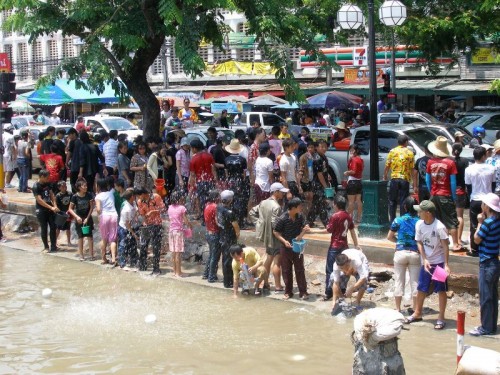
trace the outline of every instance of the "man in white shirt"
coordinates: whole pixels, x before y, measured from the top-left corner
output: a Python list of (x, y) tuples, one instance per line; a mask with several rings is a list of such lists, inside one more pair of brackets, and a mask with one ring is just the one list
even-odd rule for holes
[(293, 153), (294, 147), (296, 143), (293, 139), (287, 138), (282, 141), (282, 145), (284, 152), (281, 156), (279, 164), (281, 176), (281, 180), (285, 188), (291, 190), (287, 197), (290, 200), (292, 196), (296, 197), (302, 194), (302, 189), (300, 184), (298, 184), (299, 179), (297, 165), (297, 161), (296, 157)]
[(493, 187), (495, 180), (495, 167), (485, 163), (486, 159), (486, 148), (479, 146), (474, 149), (473, 154), (475, 163), (465, 169), (465, 183), (469, 193), (470, 199), (470, 239), (471, 251), (466, 254), (470, 256), (478, 256), (478, 246), (474, 241), (474, 234), (478, 225), (477, 215), (481, 213), (482, 196), (493, 191)]
[(104, 144), (103, 149), (103, 153), (104, 155), (106, 168), (108, 172), (108, 175), (113, 175), (117, 174), (118, 160), (118, 142), (117, 140), (118, 134), (117, 130), (111, 130), (109, 133), (109, 140)]
[(255, 197), (255, 203), (258, 204), (262, 201), (270, 197), (270, 187), (273, 182), (273, 171), (274, 169), (272, 160), (268, 157), (270, 153), (270, 147), (268, 143), (264, 142), (259, 145), (259, 156), (255, 162), (255, 181), (254, 185)]
[(12, 177), (13, 179), (15, 169), (17, 166), (17, 149), (13, 134), (13, 129), (12, 125), (5, 124), (3, 130), (4, 130), (2, 138), (3, 144), (3, 166), (5, 174), (5, 188), (14, 188), (15, 186), (11, 185)]
[(61, 121), (56, 112), (53, 112), (51, 115), (48, 120), (48, 124), (52, 126), (61, 124)]
[[(341, 312), (340, 302), (340, 298), (350, 298), (354, 292), (357, 292), (356, 299), (356, 304), (359, 306), (368, 284), (367, 283), (369, 272), (369, 266), (367, 258), (360, 250), (352, 249), (346, 249), (341, 254), (337, 255), (330, 280), (333, 280), (333, 304), (331, 314), (336, 315)], [(356, 282), (352, 287), (347, 287), (350, 276), (355, 276)]]

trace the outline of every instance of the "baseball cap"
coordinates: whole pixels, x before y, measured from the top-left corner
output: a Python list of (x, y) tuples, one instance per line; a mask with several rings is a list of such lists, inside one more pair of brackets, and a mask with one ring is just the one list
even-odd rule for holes
[(284, 187), (281, 183), (273, 183), (270, 188), (270, 192), (280, 191), (284, 193), (288, 193), (289, 191), (289, 189)]
[(426, 211), (434, 213), (436, 212), (436, 208), (434, 204), (429, 200), (423, 200), (419, 205), (415, 205), (413, 206), (416, 211)]
[(230, 190), (225, 190), (221, 192), (220, 196), (222, 201), (226, 201), (231, 200), (234, 196), (234, 192)]

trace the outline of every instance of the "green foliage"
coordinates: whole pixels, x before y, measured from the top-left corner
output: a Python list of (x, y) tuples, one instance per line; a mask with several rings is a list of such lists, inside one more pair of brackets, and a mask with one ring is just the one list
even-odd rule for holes
[(492, 83), (490, 88), (489, 91), (491, 93), (497, 93), (495, 94), (500, 95), (500, 79), (495, 79)]

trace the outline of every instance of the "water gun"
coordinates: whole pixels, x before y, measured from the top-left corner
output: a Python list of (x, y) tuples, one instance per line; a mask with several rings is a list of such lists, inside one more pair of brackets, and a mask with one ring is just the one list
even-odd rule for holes
[(248, 290), (252, 288), (256, 280), (255, 279), (249, 271), (249, 269), (248, 265), (244, 262), (243, 258), (240, 259), (241, 271), (240, 273), (242, 281), (242, 286), (243, 290)]

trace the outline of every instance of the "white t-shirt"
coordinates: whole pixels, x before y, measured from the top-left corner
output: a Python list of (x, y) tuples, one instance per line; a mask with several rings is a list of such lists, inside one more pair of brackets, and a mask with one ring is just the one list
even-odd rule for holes
[(131, 205), (128, 201), (124, 201), (124, 203), (122, 207), (120, 215), (119, 226), (125, 229), (127, 228), (126, 223), (130, 221), (131, 222), (135, 216), (138, 209), (134, 206), (136, 205)]
[(471, 200), (481, 201), (483, 195), (492, 192), (492, 185), (495, 180), (495, 168), (491, 165), (484, 163), (478, 164), (476, 163), (469, 166), (465, 169), (465, 185), (472, 185)]
[(283, 154), (280, 160), (280, 164), (279, 164), (281, 172), (286, 172), (286, 181), (292, 181), (297, 182), (296, 179), (296, 169), (297, 161), (296, 156), (292, 153), (289, 157), (285, 154)]
[[(346, 249), (341, 253), (346, 255), (351, 261), (351, 266), (355, 269), (357, 274), (358, 274), (360, 279), (366, 278), (367, 279), (369, 275), (369, 264), (365, 254), (358, 250), (354, 249)], [(332, 273), (334, 282), (340, 282), (340, 278), (343, 274), (340, 268), (335, 262)]]
[(271, 184), (269, 178), (269, 172), (273, 172), (273, 162), (267, 157), (260, 157), (260, 156), (256, 159), (255, 166), (255, 183), (260, 187), (262, 191), (269, 192)]
[(113, 191), (108, 191), (106, 192), (102, 192), (97, 194), (95, 198), (96, 201), (100, 201), (101, 205), (101, 215), (111, 215), (118, 216), (116, 211), (115, 204), (115, 200), (114, 196)]
[(448, 232), (444, 224), (437, 219), (435, 219), (433, 223), (429, 225), (424, 222), (424, 220), (419, 220), (416, 225), (415, 231), (415, 240), (422, 242), (427, 260), (432, 265), (443, 263), (445, 260), (445, 251), (441, 243), (441, 240), (448, 240)]

